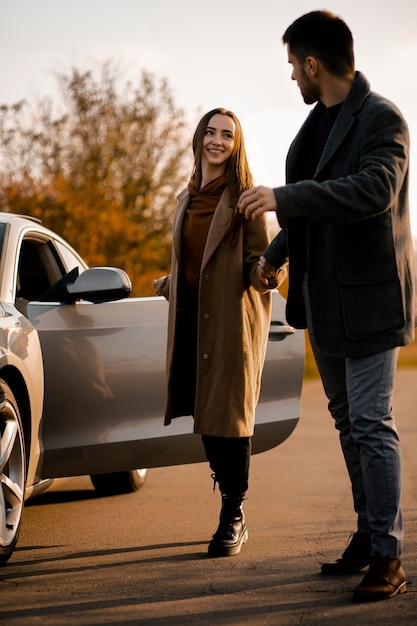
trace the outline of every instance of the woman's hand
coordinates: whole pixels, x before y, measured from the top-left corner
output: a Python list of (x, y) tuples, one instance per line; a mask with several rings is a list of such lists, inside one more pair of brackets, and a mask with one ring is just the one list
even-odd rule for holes
[(264, 284), (270, 286), (277, 287), (278, 283), (277, 278), (278, 270), (267, 262), (267, 261), (262, 255), (258, 262), (257, 272), (260, 279)]

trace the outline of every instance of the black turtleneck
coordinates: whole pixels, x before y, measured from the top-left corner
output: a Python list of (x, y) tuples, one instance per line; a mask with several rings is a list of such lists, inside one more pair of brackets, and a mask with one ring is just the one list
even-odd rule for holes
[(343, 103), (340, 103), (331, 107), (326, 107), (320, 103), (320, 113), (315, 126), (311, 131), (311, 133), (308, 152), (306, 152), (305, 171), (305, 178), (309, 179), (313, 178), (315, 172), (319, 162), (326, 143), (336, 119), (339, 113)]

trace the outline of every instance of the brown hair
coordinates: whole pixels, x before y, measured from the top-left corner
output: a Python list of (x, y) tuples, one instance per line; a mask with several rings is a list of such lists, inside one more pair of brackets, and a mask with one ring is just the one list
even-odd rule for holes
[(228, 187), (231, 193), (232, 205), (235, 207), (241, 193), (245, 190), (253, 186), (253, 180), (247, 159), (242, 128), (239, 120), (233, 112), (224, 108), (220, 107), (208, 112), (202, 117), (198, 124), (193, 137), (194, 166), (192, 176), (193, 183), (198, 190), (200, 188), (202, 179), (202, 167), (203, 139), (210, 120), (215, 114), (225, 115), (231, 118), (235, 124), (234, 146), (232, 154), (227, 164), (225, 173)]

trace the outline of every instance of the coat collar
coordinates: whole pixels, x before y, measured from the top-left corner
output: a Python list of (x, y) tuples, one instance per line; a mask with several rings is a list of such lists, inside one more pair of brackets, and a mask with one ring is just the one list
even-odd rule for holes
[[(370, 91), (370, 84), (361, 72), (356, 72), (355, 80), (349, 93), (342, 107), (334, 125), (323, 152), (315, 173), (314, 179), (320, 179), (320, 173), (332, 158), (350, 130), (355, 121), (357, 112), (362, 108), (364, 102), (369, 95)], [(307, 131), (317, 118), (320, 105), (316, 105), (310, 113), (293, 142), (287, 165), (287, 176), (288, 182), (293, 182), (298, 179), (296, 175), (297, 169), (297, 163), (301, 153), (305, 150), (304, 141)]]
[(368, 81), (360, 72), (356, 72), (355, 80), (335, 122), (334, 126), (327, 142), (319, 163), (315, 174), (315, 178), (319, 177), (320, 172), (332, 158), (336, 151), (347, 135), (355, 121), (356, 114), (362, 107), (365, 100), (368, 96), (370, 91), (370, 86)]

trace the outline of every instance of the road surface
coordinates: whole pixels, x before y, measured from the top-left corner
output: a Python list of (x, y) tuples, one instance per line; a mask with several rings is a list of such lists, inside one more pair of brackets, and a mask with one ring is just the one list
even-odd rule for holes
[(403, 499), (406, 534), (406, 546), (403, 561), (410, 582), (407, 593), (392, 600), (364, 605), (352, 603), (352, 592), (362, 575), (345, 578), (327, 578), (319, 575), (321, 562), (340, 556), (355, 525), (348, 482), (338, 442), (319, 381), (306, 382), (303, 392), (301, 420), (292, 436), (278, 448), (253, 458), (250, 489), (245, 505), (250, 539), (239, 556), (209, 560), (206, 555), (208, 541), (217, 525), (220, 495), (212, 492), (210, 473), (205, 464), (150, 470), (145, 486), (137, 494), (107, 498), (97, 498), (87, 477), (58, 481), (54, 490), (35, 499), (26, 509), (18, 548), (7, 565), (0, 569), (0, 623), (10, 626), (76, 626), (104, 624), (122, 626), (224, 625), (277, 626), (380, 626), (417, 624), (417, 369), (399, 370), (395, 399), (395, 411), (403, 449)]

